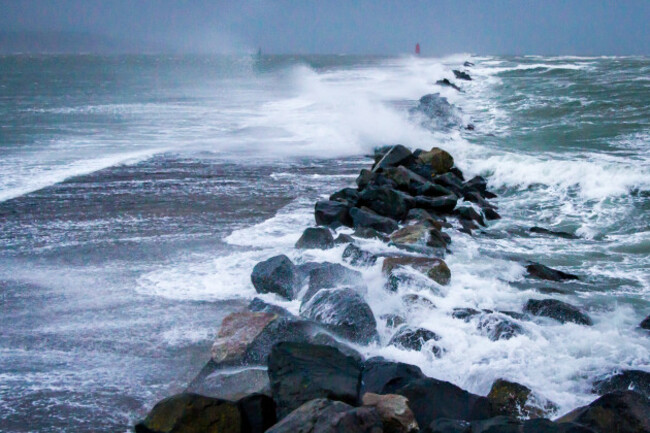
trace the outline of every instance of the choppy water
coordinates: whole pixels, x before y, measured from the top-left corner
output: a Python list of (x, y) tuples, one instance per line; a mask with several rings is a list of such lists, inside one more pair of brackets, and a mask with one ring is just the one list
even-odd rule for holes
[[(123, 431), (158, 399), (182, 388), (208, 358), (208, 349), (222, 317), (256, 295), (248, 277), (256, 261), (285, 252), (294, 259), (340, 261), (342, 249), (299, 254), (291, 249), (303, 228), (313, 223), (313, 201), (351, 183), (374, 146), (398, 142), (413, 147), (449, 149), (466, 175), (486, 174), (503, 218), (475, 237), (452, 232), (451, 284), (430, 297), (439, 308), (425, 313), (409, 312), (408, 322), (435, 330), (446, 353), (442, 358), (377, 346), (361, 350), (419, 364), (426, 373), (484, 395), (498, 376), (518, 381), (559, 404), (562, 412), (592, 400), (590, 381), (617, 368), (631, 367), (650, 371), (650, 337), (635, 328), (650, 310), (650, 60), (645, 58), (472, 57), (471, 82), (460, 82), (463, 93), (434, 85), (469, 57), (462, 55), (442, 59), (331, 57), (168, 57), (20, 56), (0, 58), (0, 431)], [(580, 275), (582, 282), (561, 285), (568, 294), (553, 296), (583, 307), (596, 321), (592, 328), (541, 320), (521, 322), (526, 334), (506, 341), (491, 342), (475, 325), (449, 317), (455, 306), (520, 311), (527, 298), (547, 298), (538, 289), (549, 285), (525, 280), (522, 259), (530, 259)], [(475, 132), (462, 129), (432, 130), (409, 117), (408, 110), (421, 95), (439, 91), (458, 107), (457, 118), (476, 126)], [(374, 314), (405, 311), (397, 297), (384, 293), (379, 266), (363, 269)], [(535, 225), (579, 234), (580, 240), (567, 240), (528, 233)], [(376, 251), (387, 247), (369, 240), (364, 247)], [(386, 342), (391, 331), (379, 329)], [(282, 304), (296, 310), (296, 302)]]

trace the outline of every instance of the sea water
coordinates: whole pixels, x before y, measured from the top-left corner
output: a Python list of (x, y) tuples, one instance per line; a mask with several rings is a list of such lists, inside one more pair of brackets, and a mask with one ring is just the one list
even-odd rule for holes
[[(425, 373), (484, 396), (497, 377), (517, 381), (558, 405), (559, 414), (594, 400), (592, 382), (620, 368), (650, 370), (650, 336), (636, 327), (650, 312), (650, 59), (640, 57), (481, 57), (462, 54), (443, 58), (326, 56), (0, 56), (0, 430), (10, 432), (125, 431), (159, 399), (181, 390), (206, 361), (221, 319), (257, 296), (249, 277), (256, 262), (283, 253), (297, 261), (341, 261), (342, 248), (296, 252), (292, 247), (304, 228), (313, 225), (313, 204), (341, 187), (352, 186), (359, 170), (368, 166), (375, 146), (400, 143), (413, 148), (441, 147), (449, 151), (466, 177), (485, 175), (502, 218), (470, 236), (451, 228), (451, 253), (445, 257), (453, 275), (449, 286), (404, 286), (397, 295), (386, 292), (380, 264), (360, 269), (369, 288), (366, 299), (377, 317), (388, 312), (404, 315), (410, 325), (425, 327), (441, 336), (442, 357), (385, 346), (393, 331), (379, 321), (381, 343), (357, 350), (419, 365)], [(520, 311), (527, 299), (556, 298), (580, 307), (594, 319), (593, 328), (543, 319), (520, 321), (525, 333), (509, 340), (492, 341), (475, 324), (450, 317), (454, 307)], [(422, 95), (438, 92), (454, 105), (454, 126), (423, 122), (408, 112)], [(581, 281), (554, 285), (524, 278), (527, 259), (579, 275)], [(407, 310), (398, 297), (416, 292), (436, 303), (433, 310)], [(573, 233), (577, 240), (531, 233), (532, 225)], [(386, 252), (390, 246), (367, 239), (361, 245), (371, 252)], [(266, 295), (262, 298), (297, 312), (300, 304)], [(454, 80), (452, 69), (466, 69), (473, 81)], [(453, 79), (462, 91), (434, 84), (441, 78)], [(540, 290), (551, 285), (563, 294), (544, 294)]]

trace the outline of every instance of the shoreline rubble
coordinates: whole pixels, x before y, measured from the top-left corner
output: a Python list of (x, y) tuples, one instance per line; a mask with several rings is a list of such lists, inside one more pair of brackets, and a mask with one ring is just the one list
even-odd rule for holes
[[(498, 379), (487, 396), (474, 395), (450, 383), (428, 377), (416, 366), (376, 357), (365, 359), (353, 346), (378, 343), (377, 320), (383, 320), (394, 332), (388, 344), (408, 350), (430, 350), (435, 357), (444, 357), (444, 350), (435, 344), (441, 338), (433, 331), (404, 324), (405, 318), (393, 315), (376, 317), (364, 299), (367, 290), (358, 271), (336, 263), (295, 263), (282, 254), (256, 264), (251, 279), (257, 293), (273, 293), (286, 300), (301, 300), (299, 316), (256, 298), (245, 311), (229, 314), (223, 321), (212, 350), (211, 359), (184, 392), (160, 401), (135, 428), (136, 433), (225, 432), (361, 432), (386, 433), (573, 432), (650, 432), (650, 373), (629, 370), (595, 383), (594, 392), (605, 395), (554, 420), (558, 408), (523, 385)], [(356, 180), (357, 188), (344, 188), (314, 205), (315, 227), (306, 228), (295, 249), (327, 249), (347, 243), (342, 260), (356, 267), (371, 266), (381, 260), (386, 290), (394, 292), (415, 273), (446, 286), (454, 274), (443, 260), (453, 239), (445, 230), (453, 227), (472, 236), (501, 215), (489, 200), (497, 196), (488, 190), (486, 178), (478, 176), (466, 181), (450, 153), (440, 148), (410, 150), (399, 144), (376, 149), (372, 168), (363, 169)], [(513, 338), (525, 331), (516, 321), (537, 317), (584, 326), (593, 326), (592, 318), (572, 305), (549, 298), (529, 300), (520, 312), (455, 308), (453, 318), (476, 324), (492, 340)], [(580, 279), (576, 276), (532, 262), (527, 264), (528, 278), (557, 281)], [(365, 250), (356, 242), (357, 238), (376, 238), (404, 252), (378, 256)], [(404, 302), (423, 308), (436, 308), (430, 300), (413, 294), (404, 296)], [(571, 239), (573, 235), (534, 227), (531, 232)], [(470, 80), (469, 73), (454, 71), (457, 79)], [(342, 227), (355, 230), (351, 235), (336, 232)], [(647, 328), (648, 317), (639, 327)], [(638, 390), (628, 390), (633, 382)]]

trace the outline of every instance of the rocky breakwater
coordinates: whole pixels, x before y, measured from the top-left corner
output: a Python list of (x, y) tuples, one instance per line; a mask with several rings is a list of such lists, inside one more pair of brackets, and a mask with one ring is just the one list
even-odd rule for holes
[[(134, 429), (139, 433), (222, 432), (396, 432), (529, 432), (650, 432), (650, 406), (647, 373), (636, 371), (624, 372), (595, 384), (594, 393), (605, 394), (590, 404), (554, 420), (548, 419), (558, 408), (523, 385), (503, 380), (496, 380), (487, 396), (475, 395), (451, 383), (428, 377), (416, 366), (377, 357), (364, 358), (362, 347), (395, 346), (403, 350), (423, 351), (434, 357), (445, 357), (444, 342), (435, 330), (410, 326), (407, 317), (392, 314), (376, 317), (367, 300), (368, 289), (360, 269), (380, 265), (386, 293), (397, 294), (403, 285), (425, 280), (434, 291), (448, 285), (454, 274), (444, 260), (456, 230), (475, 236), (492, 220), (500, 218), (485, 179), (479, 176), (466, 180), (450, 153), (440, 148), (413, 151), (399, 144), (376, 149), (373, 165), (359, 174), (355, 187), (345, 188), (315, 204), (315, 226), (305, 230), (295, 246), (294, 256), (301, 257), (302, 251), (334, 248), (344, 244), (342, 259), (345, 264), (296, 260), (282, 254), (259, 263), (254, 267), (250, 280), (258, 293), (300, 305), (294, 313), (256, 297), (245, 311), (232, 313), (223, 320), (208, 362), (184, 392), (160, 401)], [(491, 340), (510, 339), (525, 332), (521, 320), (550, 320), (590, 327), (593, 319), (576, 307), (556, 300), (529, 300), (519, 312), (456, 308), (451, 317), (473, 323)], [(571, 280), (579, 277), (530, 262), (526, 267), (530, 278), (555, 281)], [(419, 294), (404, 294), (402, 299), (407, 311), (437, 308), (433, 301)], [(388, 251), (380, 254), (365, 250), (361, 241), (370, 239), (385, 242)], [(378, 322), (391, 334), (380, 338)], [(633, 381), (638, 392), (628, 389)]]

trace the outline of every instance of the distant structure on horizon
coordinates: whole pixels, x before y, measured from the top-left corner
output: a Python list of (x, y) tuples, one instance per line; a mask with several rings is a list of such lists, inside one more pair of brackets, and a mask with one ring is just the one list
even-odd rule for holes
[(415, 49), (415, 53), (416, 55), (420, 55), (420, 46), (419, 41), (417, 44), (416, 42)]

